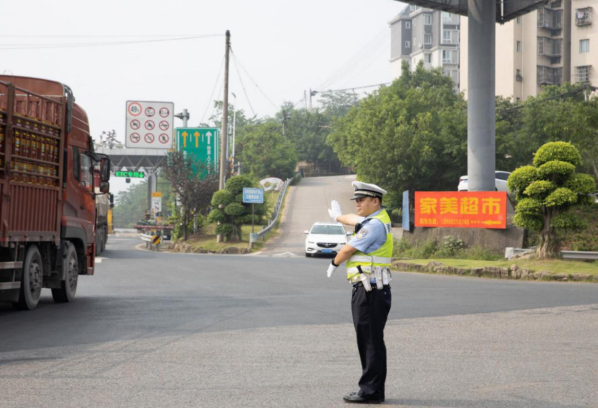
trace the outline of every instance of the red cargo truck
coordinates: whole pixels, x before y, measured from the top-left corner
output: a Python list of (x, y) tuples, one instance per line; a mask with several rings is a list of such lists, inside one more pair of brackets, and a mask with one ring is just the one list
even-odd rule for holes
[[(30, 310), (37, 306), (42, 288), (50, 288), (55, 302), (72, 302), (75, 297), (79, 275), (93, 275), (95, 258), (96, 186), (103, 194), (109, 191), (110, 162), (107, 156), (94, 153), (86, 112), (74, 103), (74, 95), (67, 86), (57, 82), (39, 79), (11, 76), (0, 76), (0, 301), (11, 302), (17, 309)], [(98, 163), (101, 171), (100, 186), (94, 179), (94, 167)]]

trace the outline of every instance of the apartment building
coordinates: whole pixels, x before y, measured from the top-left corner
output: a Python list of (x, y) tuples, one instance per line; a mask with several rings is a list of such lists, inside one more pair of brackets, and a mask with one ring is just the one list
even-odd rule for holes
[(594, 21), (596, 17), (595, 13), (598, 6), (598, 0), (572, 0), (572, 11), (571, 15), (572, 21), (571, 46), (571, 81), (577, 83), (588, 83), (594, 86), (598, 86), (598, 22)]
[[(537, 96), (544, 85), (558, 85), (565, 82), (576, 83), (580, 82), (591, 83), (594, 73), (594, 83), (597, 83), (596, 70), (598, 63), (598, 27), (592, 22), (593, 8), (598, 7), (598, 0), (555, 0), (541, 8), (502, 25), (496, 26), (496, 94), (516, 100), (524, 100), (530, 96)], [(467, 93), (467, 61), (468, 53), (467, 41), (468, 29), (467, 18), (462, 18), (461, 25), (462, 38), (461, 73), (461, 90)], [(592, 43), (595, 49), (591, 53)]]
[(450, 76), (453, 80), (457, 89), (459, 89), (460, 73), (460, 19), (458, 15), (434, 10), (417, 6), (410, 5), (405, 7), (398, 16), (389, 22), (391, 30), (391, 73), (392, 79), (400, 78), (402, 61), (406, 61), (411, 69), (415, 69), (419, 62), (423, 61), (424, 67), (429, 68), (441, 67), (446, 75)]

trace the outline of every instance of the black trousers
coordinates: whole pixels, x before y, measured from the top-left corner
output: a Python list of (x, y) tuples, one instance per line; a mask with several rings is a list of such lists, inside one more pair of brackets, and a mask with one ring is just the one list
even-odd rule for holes
[(387, 372), (387, 357), (384, 339), (384, 329), (391, 306), (392, 299), (390, 286), (386, 286), (381, 290), (373, 289), (368, 293), (360, 283), (360, 285), (353, 287), (351, 307), (354, 324), (356, 332), (357, 342), (362, 368), (362, 375), (359, 381), (360, 394), (367, 395), (379, 392), (383, 394), (385, 389), (385, 383)]

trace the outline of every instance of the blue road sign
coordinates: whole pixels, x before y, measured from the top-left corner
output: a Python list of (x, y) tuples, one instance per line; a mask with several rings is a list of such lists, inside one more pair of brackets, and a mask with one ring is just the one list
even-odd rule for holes
[(243, 188), (243, 203), (262, 204), (264, 201), (264, 190), (260, 188)]

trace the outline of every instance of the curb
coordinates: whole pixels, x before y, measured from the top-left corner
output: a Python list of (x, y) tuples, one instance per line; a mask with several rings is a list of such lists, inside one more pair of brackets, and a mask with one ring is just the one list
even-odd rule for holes
[(491, 267), (491, 266), (476, 268), (459, 268), (445, 265), (439, 262), (430, 261), (427, 265), (416, 264), (405, 262), (396, 261), (392, 263), (392, 268), (397, 271), (426, 273), (490, 278), (533, 281), (536, 280), (543, 281), (572, 282), (581, 282), (598, 283), (598, 275), (594, 275), (583, 273), (570, 274), (556, 273), (549, 271), (533, 271), (529, 269), (520, 267), (514, 264), (510, 268), (502, 267)]

